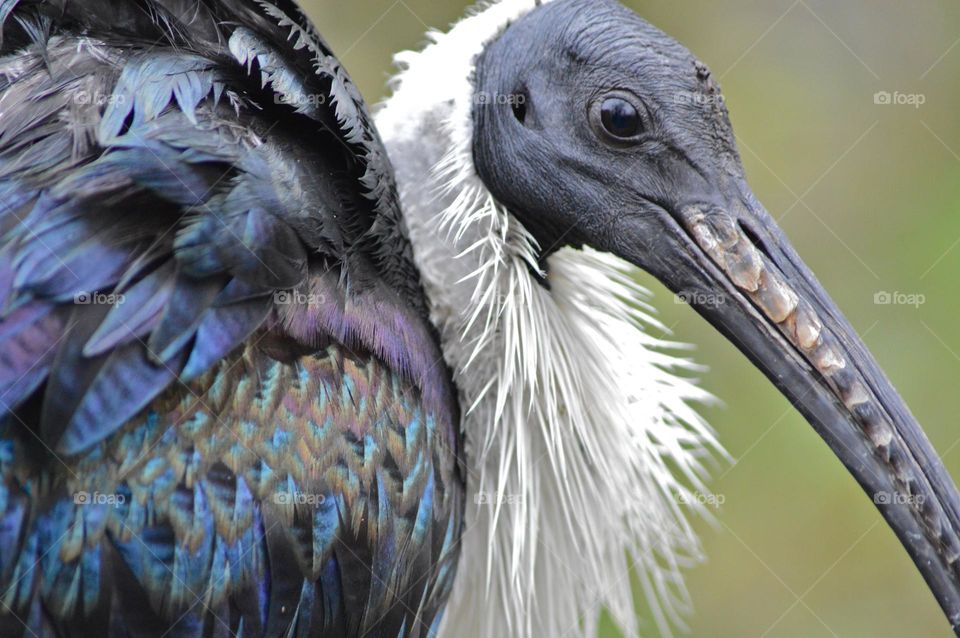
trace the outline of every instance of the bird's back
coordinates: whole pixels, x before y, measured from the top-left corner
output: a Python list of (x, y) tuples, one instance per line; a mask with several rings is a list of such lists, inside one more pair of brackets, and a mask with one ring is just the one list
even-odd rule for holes
[(291, 2), (36, 1), (0, 3), (0, 359), (0, 635), (73, 636), (421, 636), (436, 625), (452, 581), (461, 529), (464, 484), (455, 396), (430, 323), (397, 203), (391, 169), (356, 88), (309, 23)]

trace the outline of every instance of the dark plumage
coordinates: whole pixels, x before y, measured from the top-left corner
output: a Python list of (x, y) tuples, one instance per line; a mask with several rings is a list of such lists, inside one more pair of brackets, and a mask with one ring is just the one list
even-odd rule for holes
[(451, 585), (461, 527), (464, 486), (455, 398), (426, 308), (401, 219), (390, 166), (360, 95), (324, 42), (292, 2), (141, 0), (0, 1), (0, 400), (0, 635), (183, 636), (422, 636), (436, 622)]

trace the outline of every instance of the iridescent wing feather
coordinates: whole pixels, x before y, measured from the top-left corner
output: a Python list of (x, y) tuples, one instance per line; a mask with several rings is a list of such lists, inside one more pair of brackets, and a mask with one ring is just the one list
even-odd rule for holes
[(391, 169), (358, 91), (305, 17), (290, 2), (4, 0), (0, 12), (0, 382), (0, 635), (77, 635), (221, 635), (424, 636), (439, 615), (452, 579), (461, 524), (463, 484), (455, 397), (426, 309), (397, 204)]

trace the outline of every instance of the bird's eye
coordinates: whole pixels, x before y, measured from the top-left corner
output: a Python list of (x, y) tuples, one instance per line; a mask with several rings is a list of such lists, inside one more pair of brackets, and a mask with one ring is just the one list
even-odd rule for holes
[(612, 136), (623, 139), (634, 137), (641, 131), (641, 117), (636, 107), (628, 101), (619, 97), (607, 97), (600, 106), (600, 118), (604, 129)]

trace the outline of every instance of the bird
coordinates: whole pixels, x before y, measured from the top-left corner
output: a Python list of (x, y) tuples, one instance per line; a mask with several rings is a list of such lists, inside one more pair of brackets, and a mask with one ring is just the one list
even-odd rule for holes
[(614, 0), (504, 0), (483, 2), (445, 32), (431, 32), (421, 50), (399, 54), (389, 96), (373, 113), (310, 19), (290, 0), (52, 0), (0, 1), (0, 402), (0, 634), (50, 636), (594, 636), (604, 607), (627, 636), (639, 635), (630, 582), (634, 571), (662, 634), (682, 625), (691, 605), (682, 574), (703, 555), (688, 516), (704, 512), (711, 464), (729, 457), (696, 408), (710, 400), (683, 345), (661, 339), (651, 295), (634, 281), (645, 270), (686, 301), (762, 371), (812, 425), (877, 506), (925, 578), (954, 632), (960, 634), (960, 496), (921, 428), (856, 333), (748, 187), (719, 83), (687, 49)]

